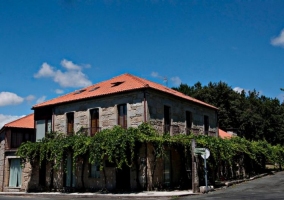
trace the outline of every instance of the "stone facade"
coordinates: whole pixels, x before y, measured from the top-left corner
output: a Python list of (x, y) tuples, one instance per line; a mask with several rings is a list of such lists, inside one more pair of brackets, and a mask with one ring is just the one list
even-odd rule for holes
[[(30, 163), (25, 163), (23, 167), (21, 168), (22, 172), (21, 177), (21, 186), (19, 187), (13, 187), (9, 186), (10, 172), (10, 168), (11, 160), (14, 159), (19, 159), (19, 158), (16, 154), (17, 149), (15, 148), (11, 148), (11, 136), (14, 129), (12, 128), (5, 128), (3, 132), (0, 134), (1, 140), (0, 145), (1, 143), (0, 152), (0, 191), (5, 192), (26, 191), (28, 187), (28, 185), (32, 184), (31, 178), (33, 177), (32, 172), (33, 168), (31, 167)], [(16, 129), (17, 132), (21, 131), (22, 134), (28, 133), (29, 134), (33, 134), (33, 130), (29, 129)], [(38, 183), (35, 184), (38, 185)]]
[(109, 97), (100, 98), (96, 99), (77, 102), (61, 105), (56, 107), (54, 112), (54, 131), (64, 133), (66, 133), (67, 128), (66, 115), (67, 113), (74, 112), (74, 132), (78, 131), (82, 128), (89, 129), (90, 119), (90, 110), (97, 108), (99, 109), (99, 126), (103, 129), (107, 129), (117, 125), (118, 117), (117, 105), (123, 104), (127, 104), (127, 127), (136, 127), (142, 123), (144, 115), (143, 100), (143, 92), (133, 92), (135, 93), (113, 95)]
[[(73, 123), (74, 133), (84, 128), (90, 135), (90, 123), (91, 119), (90, 112), (93, 109), (99, 109), (99, 126), (101, 130), (111, 128), (118, 124), (118, 105), (126, 105), (127, 115), (127, 127), (136, 127), (145, 122), (149, 122), (160, 134), (164, 134), (165, 118), (165, 105), (170, 109), (170, 134), (173, 135), (178, 133), (187, 135), (186, 112), (192, 113), (192, 123), (190, 127), (199, 133), (204, 135), (205, 125), (204, 116), (207, 116), (209, 120), (208, 130), (212, 136), (218, 136), (217, 118), (216, 109), (208, 107), (171, 95), (159, 92), (155, 90), (148, 90), (140, 90), (124, 93), (119, 93), (96, 98), (77, 101), (56, 105), (52, 107), (52, 123), (53, 131), (63, 133), (67, 133), (67, 113), (74, 113), (74, 125)], [(137, 163), (133, 163), (132, 168), (127, 168), (128, 171), (124, 171), (129, 179), (129, 186), (132, 191), (138, 188), (148, 189), (151, 188), (162, 188), (168, 186), (176, 186), (180, 184), (182, 177), (181, 171), (182, 163), (179, 153), (173, 149), (168, 149), (168, 160), (155, 158), (151, 144), (143, 144), (139, 150)], [(75, 178), (75, 187), (78, 189), (84, 187), (91, 191), (105, 188), (109, 190), (115, 190), (120, 183), (118, 170), (114, 166), (109, 166), (105, 163), (104, 171), (100, 171), (99, 177), (91, 178), (89, 164), (80, 161), (76, 163)], [(46, 173), (46, 188), (52, 184), (54, 189), (61, 191), (66, 189), (64, 182), (64, 174), (63, 170), (53, 171), (53, 180), (50, 179), (51, 166), (47, 164)], [(38, 181), (39, 168), (35, 167), (32, 171), (32, 177), (28, 186), (29, 190), (37, 189), (38, 185), (34, 184)], [(27, 169), (26, 174), (31, 173), (31, 170)], [(35, 116), (37, 116), (37, 110), (35, 110)], [(25, 180), (28, 180), (25, 174)]]
[[(198, 130), (199, 133), (204, 134), (204, 117), (205, 115), (209, 117), (209, 131), (213, 133), (213, 135), (217, 136), (218, 127), (217, 126), (217, 114), (215, 110), (187, 101), (186, 100), (156, 92), (152, 92), (147, 94), (148, 113), (148, 117), (150, 124), (154, 127), (161, 133), (163, 133), (164, 119), (164, 106), (170, 107), (171, 113), (171, 134), (179, 133), (184, 134), (186, 133), (186, 111), (192, 112), (192, 126), (191, 124), (193, 130)], [(178, 131), (174, 131), (175, 128)]]
[(117, 105), (123, 104), (127, 104), (127, 127), (136, 127), (144, 122), (144, 118), (148, 122), (161, 133), (163, 133), (164, 119), (164, 106), (170, 107), (171, 111), (171, 134), (179, 133), (186, 134), (186, 111), (192, 112), (192, 129), (204, 134), (204, 117), (205, 115), (209, 117), (209, 132), (216, 136), (218, 135), (217, 118), (216, 110), (187, 101), (183, 99), (179, 99), (170, 95), (166, 95), (158, 92), (153, 91), (147, 92), (146, 101), (145, 103), (146, 107), (144, 110), (144, 92), (136, 92), (124, 94), (113, 95), (109, 97), (100, 98), (60, 105), (55, 107), (54, 120), (54, 131), (58, 132), (65, 133), (67, 129), (67, 119), (66, 114), (72, 112), (74, 113), (74, 132), (78, 131), (82, 128), (88, 129), (90, 124), (90, 110), (97, 108), (99, 109), (99, 126), (103, 129), (107, 129), (117, 125), (118, 117)]

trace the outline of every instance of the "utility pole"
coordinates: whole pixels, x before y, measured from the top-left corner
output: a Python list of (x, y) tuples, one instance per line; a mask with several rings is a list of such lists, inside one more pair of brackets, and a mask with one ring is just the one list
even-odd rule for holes
[(198, 162), (197, 156), (196, 158), (194, 151), (195, 153), (195, 148), (196, 144), (195, 139), (192, 139), (191, 142), (191, 148), (192, 152), (191, 150), (192, 158), (192, 189), (193, 193), (198, 193), (199, 191), (199, 180), (197, 168), (198, 164), (197, 160)]

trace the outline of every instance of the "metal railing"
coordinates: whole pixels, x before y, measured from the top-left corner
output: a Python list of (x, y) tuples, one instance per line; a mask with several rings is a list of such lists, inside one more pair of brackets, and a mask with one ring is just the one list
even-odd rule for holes
[(164, 125), (164, 129), (163, 127), (164, 133), (170, 133), (170, 135), (175, 135), (180, 133), (180, 127), (177, 125)]
[(201, 130), (198, 128), (186, 128), (186, 134), (189, 135), (189, 134), (200, 135), (216, 136), (216, 131), (203, 131), (201, 128)]
[(101, 131), (101, 127), (89, 127), (87, 128), (81, 128), (80, 131), (85, 134), (87, 135), (94, 136), (96, 133)]

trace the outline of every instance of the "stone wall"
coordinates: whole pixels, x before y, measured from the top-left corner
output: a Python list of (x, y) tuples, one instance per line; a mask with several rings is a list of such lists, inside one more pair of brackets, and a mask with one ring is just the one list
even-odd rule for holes
[(54, 125), (54, 131), (65, 133), (67, 129), (66, 113), (74, 112), (74, 132), (79, 131), (81, 127), (84, 128), (89, 128), (90, 120), (90, 110), (95, 108), (99, 108), (99, 126), (103, 129), (110, 128), (117, 125), (118, 120), (118, 116), (117, 105), (123, 104), (127, 104), (127, 127), (136, 127), (141, 124), (144, 120), (144, 115), (143, 92), (132, 92), (134, 93), (121, 94), (113, 95), (105, 97), (93, 99), (80, 102), (76, 102), (68, 104), (60, 105), (55, 108)]
[[(65, 104), (59, 105), (54, 108), (53, 124), (54, 131), (64, 133), (67, 131), (67, 120), (66, 113), (74, 112), (74, 133), (83, 128), (89, 129), (90, 125), (90, 109), (99, 109), (99, 126), (103, 129), (111, 128), (117, 124), (118, 120), (118, 115), (117, 106), (123, 104), (127, 104), (127, 127), (136, 127), (144, 121), (144, 117), (161, 133), (163, 133), (164, 119), (164, 105), (169, 106), (171, 115), (171, 125), (178, 128), (181, 134), (186, 134), (186, 111), (191, 112), (193, 118), (192, 123), (192, 127), (200, 131), (204, 131), (204, 115), (209, 116), (209, 130), (217, 134), (217, 117), (216, 110), (197, 104), (175, 97), (152, 90), (148, 90), (146, 94), (146, 116), (144, 116), (144, 91), (139, 91), (122, 94), (124, 93)], [(133, 165), (130, 169), (130, 186), (133, 190), (138, 188), (137, 183), (145, 189), (147, 181), (149, 188), (160, 188), (164, 187), (164, 160), (160, 158), (155, 159), (153, 155), (153, 147), (150, 144), (140, 147), (137, 165)], [(100, 171), (100, 178), (93, 178), (89, 177), (89, 168), (87, 162), (83, 168), (81, 161), (77, 163), (75, 172), (76, 180), (76, 188), (80, 188), (83, 186), (82, 179), (83, 177), (85, 189), (96, 190), (106, 187), (109, 191), (116, 188), (116, 169), (113, 167), (105, 167), (106, 180), (105, 180), (103, 171)], [(179, 184), (181, 177), (181, 168), (182, 164), (180, 160), (180, 156), (176, 150), (169, 149), (170, 154), (171, 178), (171, 183), (173, 187)], [(63, 168), (53, 172), (53, 187), (57, 190), (62, 190), (64, 184), (63, 174), (64, 176)], [(36, 166), (32, 171), (32, 177), (30, 180), (29, 185), (24, 187), (29, 189), (37, 187), (39, 170)], [(51, 165), (47, 165), (46, 184), (48, 187), (51, 183), (50, 176)], [(31, 169), (26, 169), (24, 179), (28, 180), (27, 175), (31, 173)]]
[[(134, 92), (125, 94), (120, 94), (83, 101), (66, 104), (55, 107), (54, 124), (54, 131), (65, 133), (67, 130), (67, 119), (66, 114), (70, 112), (74, 112), (74, 132), (79, 131), (81, 127), (88, 129), (90, 125), (90, 110), (95, 108), (99, 109), (99, 125), (103, 130), (117, 125), (118, 117), (117, 105), (123, 104), (127, 104), (127, 127), (136, 127), (144, 121), (144, 93), (141, 91)], [(198, 132), (204, 133), (204, 117), (205, 115), (209, 117), (209, 132), (214, 133), (212, 134), (218, 136), (217, 117), (216, 111), (217, 110), (166, 94), (161, 93), (153, 90), (148, 90), (146, 97), (146, 120), (152, 125), (162, 134), (164, 130), (164, 106), (170, 106), (171, 124), (171, 134), (181, 133), (186, 134), (186, 111), (192, 112), (192, 123), (191, 127)]]
[[(192, 128), (200, 131), (198, 132), (204, 132), (204, 115), (207, 115), (209, 118), (209, 131), (213, 132), (217, 135), (217, 129), (218, 131), (217, 122), (217, 115), (216, 110), (185, 100), (165, 94), (158, 92), (152, 91), (147, 93), (148, 114), (148, 118), (152, 126), (161, 133), (163, 133), (164, 119), (164, 106), (170, 106), (171, 123), (172, 127), (171, 128), (171, 133), (173, 134), (177, 132), (185, 134), (186, 132), (186, 111), (192, 112)], [(179, 131), (173, 131), (174, 127)]]

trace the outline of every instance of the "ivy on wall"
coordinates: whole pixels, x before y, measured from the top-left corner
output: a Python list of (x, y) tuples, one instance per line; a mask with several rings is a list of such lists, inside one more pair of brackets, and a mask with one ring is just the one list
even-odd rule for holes
[(111, 129), (106, 129), (99, 132), (92, 137), (87, 136), (82, 130), (70, 136), (67, 136), (61, 133), (51, 133), (38, 142), (27, 142), (22, 144), (18, 149), (16, 154), (21, 157), (23, 161), (32, 163), (36, 161), (40, 163), (44, 160), (46, 160), (54, 163), (53, 168), (58, 170), (62, 163), (57, 161), (64, 161), (68, 153), (73, 154), (73, 164), (75, 165), (80, 161), (84, 161), (88, 160), (88, 163), (99, 163), (102, 171), (105, 159), (112, 163), (119, 169), (124, 165), (131, 166), (135, 161), (135, 152), (140, 144), (152, 144), (154, 149), (153, 153), (155, 158), (162, 158), (165, 153), (165, 148), (171, 147), (182, 150), (178, 152), (186, 152), (190, 157), (191, 153), (191, 140), (195, 139), (197, 147), (205, 147), (209, 149), (211, 153), (208, 163), (211, 169), (217, 171), (216, 167), (220, 165), (232, 166), (240, 159), (246, 159), (246, 162), (252, 162), (256, 165), (262, 166), (264, 162), (277, 163), (281, 166), (284, 164), (284, 148), (279, 145), (274, 146), (265, 141), (249, 141), (240, 137), (233, 137), (230, 139), (222, 139), (217, 137), (213, 137), (201, 135), (188, 135), (180, 134), (173, 136), (166, 134), (161, 136), (154, 128), (144, 122), (137, 128), (122, 129), (119, 125)]

